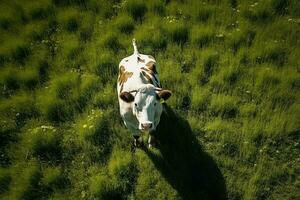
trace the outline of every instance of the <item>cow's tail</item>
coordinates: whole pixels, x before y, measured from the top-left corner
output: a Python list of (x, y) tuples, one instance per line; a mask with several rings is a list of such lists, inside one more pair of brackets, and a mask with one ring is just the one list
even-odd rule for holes
[(135, 38), (133, 38), (132, 42), (134, 49), (134, 54), (138, 55), (139, 53), (137, 47)]

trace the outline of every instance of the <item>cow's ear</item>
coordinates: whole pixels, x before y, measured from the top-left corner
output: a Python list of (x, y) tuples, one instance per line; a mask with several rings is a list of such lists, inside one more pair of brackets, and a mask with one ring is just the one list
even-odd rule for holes
[(128, 103), (132, 102), (133, 100), (134, 102), (134, 97), (131, 93), (127, 92), (123, 92), (120, 94), (120, 98), (124, 101)]
[(157, 98), (160, 99), (162, 98), (163, 100), (167, 100), (172, 94), (170, 90), (162, 90), (157, 93)]

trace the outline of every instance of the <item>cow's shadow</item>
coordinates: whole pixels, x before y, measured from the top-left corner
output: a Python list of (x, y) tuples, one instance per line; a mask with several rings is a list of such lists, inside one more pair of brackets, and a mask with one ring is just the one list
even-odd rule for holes
[(147, 149), (144, 150), (157, 168), (165, 178), (178, 192), (183, 199), (199, 199), (210, 200), (227, 199), (227, 193), (224, 179), (215, 161), (207, 153), (203, 151), (200, 145), (192, 132), (192, 131), (188, 122), (175, 114), (175, 113), (171, 108), (164, 104), (164, 111), (161, 117), (161, 121), (154, 134), (159, 142), (158, 148), (163, 156), (158, 156)]

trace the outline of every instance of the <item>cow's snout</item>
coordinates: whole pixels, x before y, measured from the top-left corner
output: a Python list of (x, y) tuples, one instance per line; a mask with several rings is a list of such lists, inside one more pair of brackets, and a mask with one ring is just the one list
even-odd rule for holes
[(148, 130), (152, 128), (152, 123), (141, 123), (141, 126), (142, 130)]

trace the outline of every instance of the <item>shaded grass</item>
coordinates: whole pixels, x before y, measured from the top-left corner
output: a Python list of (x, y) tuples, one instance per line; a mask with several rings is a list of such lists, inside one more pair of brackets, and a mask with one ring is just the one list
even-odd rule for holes
[(52, 189), (53, 190), (60, 190), (66, 188), (67, 184), (68, 186), (68, 181), (63, 173), (62, 169), (58, 167), (53, 167), (55, 168), (50, 167), (48, 168), (46, 168), (43, 172), (43, 177), (41, 181), (42, 181), (43, 185), (45, 185), (45, 187), (48, 187)]
[(184, 23), (180, 22), (181, 23), (171, 23), (167, 24), (166, 31), (167, 29), (168, 34), (168, 38), (173, 42), (179, 45), (184, 45), (187, 41), (188, 43), (189, 37), (189, 28)]
[(279, 46), (276, 44), (268, 43), (270, 44), (266, 44), (261, 50), (261, 52), (257, 52), (258, 56), (256, 56), (256, 62), (260, 64), (261, 63), (267, 62), (276, 64), (278, 66), (283, 66), (287, 59), (287, 53), (283, 46)]
[(43, 193), (40, 186), (39, 187), (39, 183), (41, 179), (41, 172), (39, 168), (35, 162), (31, 162), (24, 166), (26, 166), (26, 168), (22, 169), (15, 169), (19, 176), (19, 178), (13, 182), (12, 194), (11, 198), (20, 199), (37, 199), (42, 197)]
[(25, 60), (30, 54), (31, 53), (30, 44), (27, 42), (23, 40), (17, 39), (18, 40), (13, 39), (15, 40), (8, 41), (4, 44), (6, 45), (2, 45), (0, 51), (0, 63), (2, 64), (8, 61), (10, 61), (12, 60), (18, 63), (23, 64)]
[(4, 169), (1, 169), (0, 174), (0, 187), (1, 185), (0, 195), (7, 191), (9, 188), (11, 180), (11, 177), (8, 171)]
[(130, 34), (132, 33), (135, 27), (134, 21), (133, 20), (130, 16), (126, 15), (121, 15), (123, 16), (118, 16), (118, 18), (115, 23), (116, 23), (116, 25), (118, 29), (121, 33)]
[(2, 114), (1, 115), (9, 118), (14, 119), (17, 124), (17, 125), (21, 125), (25, 123), (25, 119), (26, 120), (30, 118), (36, 117), (39, 115), (39, 111), (35, 103), (35, 99), (30, 95), (25, 93), (20, 93), (20, 94), (13, 96), (3, 103), (1, 103), (0, 109)]
[(61, 154), (62, 152), (60, 144), (61, 137), (59, 133), (57, 133), (58, 130), (51, 126), (48, 126), (44, 125), (40, 127), (37, 127), (33, 129), (23, 136), (24, 143), (23, 144), (26, 148), (29, 153), (28, 154), (36, 157), (41, 160), (50, 161), (54, 163), (60, 160), (61, 158)]
[(79, 28), (81, 19), (80, 14), (80, 12), (74, 8), (70, 7), (72, 8), (66, 9), (64, 9), (58, 13), (58, 21), (61, 22), (62, 25), (64, 29), (70, 32), (76, 32)]
[(115, 53), (118, 53), (121, 49), (122, 51), (123, 47), (116, 34), (117, 33), (108, 33), (102, 38), (101, 42), (103, 46), (104, 47), (109, 50), (110, 50)]
[(147, 7), (146, 6), (142, 1), (138, 0), (131, 0), (127, 2), (126, 7), (126, 11), (132, 16), (134, 20), (140, 22), (140, 24), (143, 20), (144, 16), (147, 11)]
[(41, 20), (46, 19), (50, 16), (54, 14), (52, 3), (50, 0), (42, 0), (44, 1), (34, 2), (26, 2), (26, 5), (23, 6), (24, 12), (26, 16), (29, 20)]
[(271, 7), (270, 8), (269, 1), (265, 1), (265, 2), (256, 3), (251, 4), (250, 8), (246, 8), (243, 12), (244, 17), (251, 22), (261, 24), (270, 23), (274, 18)]
[(165, 50), (167, 47), (167, 36), (162, 33), (163, 31), (159, 29), (155, 29), (151, 27), (147, 26), (145, 26), (135, 32), (136, 37), (136, 41), (137, 39), (139, 45), (142, 47), (141, 50), (142, 51), (149, 54), (154, 54), (159, 51)]
[[(157, 131), (155, 134), (159, 140), (160, 143), (158, 148), (160, 151), (161, 155), (158, 155), (146, 149), (145, 151), (157, 167), (172, 186), (176, 188), (181, 198), (195, 198), (204, 197), (208, 199), (226, 199), (227, 195), (226, 188), (224, 184), (224, 180), (213, 160), (204, 152), (202, 151), (201, 147), (197, 142), (194, 137), (187, 122), (177, 116), (169, 107), (165, 106), (165, 112), (162, 117), (162, 120), (158, 127)], [(170, 127), (169, 124), (174, 122), (175, 120), (178, 125)], [(168, 137), (168, 133), (172, 133), (172, 138)], [(182, 134), (183, 130), (185, 134), (183, 138)], [(176, 146), (176, 150), (174, 154), (174, 146)], [(197, 157), (193, 157), (193, 155), (198, 155)], [(188, 145), (184, 145), (185, 141)]]

